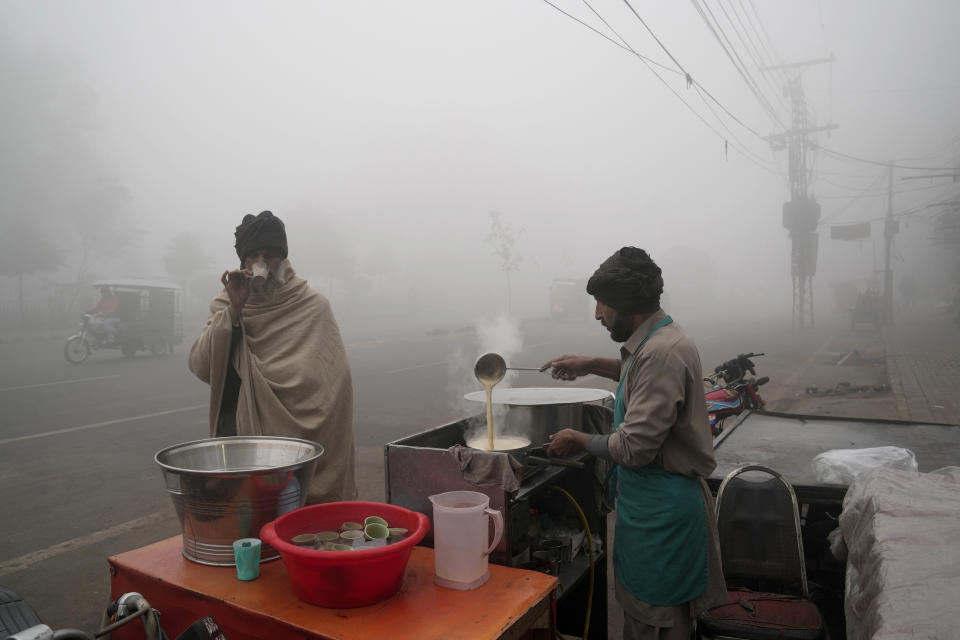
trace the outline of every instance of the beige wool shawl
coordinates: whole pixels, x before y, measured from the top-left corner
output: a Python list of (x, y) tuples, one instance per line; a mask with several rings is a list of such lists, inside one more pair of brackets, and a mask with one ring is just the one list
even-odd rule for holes
[[(308, 491), (307, 504), (356, 499), (352, 377), (340, 333), (327, 299), (289, 269), (289, 280), (274, 293), (258, 295), (251, 293), (241, 313), (242, 339), (233, 356), (233, 363), (241, 379), (236, 418), (238, 435), (268, 435), (301, 438), (319, 443), (324, 449)], [(202, 333), (193, 345), (189, 355), (189, 369), (210, 386), (209, 428), (211, 437), (215, 435), (229, 362), (232, 327), (228, 295), (224, 289), (211, 301), (209, 317)]]

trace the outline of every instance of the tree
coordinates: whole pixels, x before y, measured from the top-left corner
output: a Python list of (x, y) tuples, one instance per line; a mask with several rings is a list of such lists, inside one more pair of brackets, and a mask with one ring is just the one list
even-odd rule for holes
[(171, 240), (163, 257), (164, 263), (167, 271), (184, 290), (184, 298), (189, 300), (189, 291), (190, 279), (195, 273), (200, 272), (213, 263), (212, 256), (205, 252), (201, 243), (195, 235), (188, 231), (183, 231), (174, 236)]
[(92, 266), (99, 257), (116, 257), (133, 245), (133, 229), (125, 224), (123, 213), (131, 196), (125, 187), (109, 178), (87, 189), (77, 201), (72, 212), (79, 236), (83, 254), (78, 271), (78, 281), (82, 280), (88, 268)]
[(0, 276), (19, 278), (19, 311), (21, 328), (24, 326), (23, 287), (23, 276), (27, 274), (49, 272), (55, 271), (63, 262), (61, 250), (49, 238), (31, 219), (20, 216), (8, 220), (0, 232)]
[(506, 276), (507, 282), (508, 313), (512, 314), (512, 294), (510, 273), (519, 269), (522, 258), (516, 254), (515, 247), (517, 240), (524, 231), (522, 227), (515, 232), (510, 224), (502, 222), (499, 212), (490, 212), (490, 231), (484, 240), (493, 247), (492, 255), (496, 256), (500, 259), (501, 267)]
[(39, 220), (64, 250), (63, 264), (77, 265), (76, 285), (68, 308), (74, 308), (80, 291), (97, 261), (104, 257), (115, 257), (129, 247), (134, 237), (129, 221), (129, 194), (116, 179), (109, 159), (101, 147), (102, 113), (95, 90), (77, 61), (66, 55), (18, 46), (16, 39), (8, 37), (0, 24), (0, 86), (5, 88), (4, 99), (0, 101), (0, 121), (17, 125), (0, 128), (0, 211), (5, 216), (15, 212), (29, 212), (31, 219)]

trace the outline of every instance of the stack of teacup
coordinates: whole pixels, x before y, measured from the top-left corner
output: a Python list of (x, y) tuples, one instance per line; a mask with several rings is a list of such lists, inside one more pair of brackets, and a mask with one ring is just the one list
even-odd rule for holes
[(362, 524), (358, 522), (342, 522), (337, 531), (324, 531), (317, 533), (304, 533), (293, 537), (291, 542), (302, 547), (326, 551), (348, 551), (381, 547), (401, 539), (407, 534), (408, 530), (404, 528), (390, 527), (386, 520), (378, 516), (373, 515), (365, 518)]

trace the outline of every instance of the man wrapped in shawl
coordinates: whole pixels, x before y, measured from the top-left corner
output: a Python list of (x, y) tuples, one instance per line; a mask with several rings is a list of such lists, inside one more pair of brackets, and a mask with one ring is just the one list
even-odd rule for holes
[(257, 215), (246, 215), (235, 231), (235, 246), (242, 268), (225, 271), (220, 279), (225, 288), (211, 301), (209, 317), (202, 332), (189, 351), (189, 369), (210, 386), (209, 436), (264, 435), (301, 438), (319, 443), (325, 449), (307, 493), (307, 504), (354, 499), (356, 495), (352, 378), (340, 332), (327, 299), (296, 274), (287, 256), (287, 240), (283, 222), (267, 210)]
[(626, 246), (602, 263), (587, 283), (587, 292), (596, 298), (596, 318), (606, 327), (614, 341), (622, 344), (618, 359), (565, 355), (546, 363), (556, 379), (569, 380), (591, 373), (617, 381), (613, 434), (591, 435), (568, 428), (550, 436), (549, 455), (568, 455), (584, 450), (616, 464), (610, 481), (617, 508), (613, 554), (617, 599), (624, 611), (624, 639), (689, 639), (693, 618), (711, 607), (725, 603), (727, 595), (721, 568), (712, 497), (704, 480), (716, 466), (704, 395), (699, 354), (690, 337), (659, 307), (664, 285), (660, 269), (644, 250)]

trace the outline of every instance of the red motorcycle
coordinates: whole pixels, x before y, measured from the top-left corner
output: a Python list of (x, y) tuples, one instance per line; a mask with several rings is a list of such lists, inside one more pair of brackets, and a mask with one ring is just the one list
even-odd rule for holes
[(769, 377), (747, 378), (747, 374), (756, 376), (755, 366), (751, 358), (765, 355), (761, 353), (746, 353), (725, 362), (715, 368), (713, 375), (707, 377), (703, 380), (713, 385), (713, 389), (707, 392), (705, 396), (711, 431), (714, 438), (722, 432), (724, 421), (730, 416), (738, 415), (746, 410), (762, 409), (765, 404), (758, 391), (760, 386), (769, 382)]

